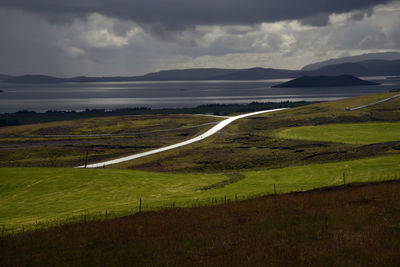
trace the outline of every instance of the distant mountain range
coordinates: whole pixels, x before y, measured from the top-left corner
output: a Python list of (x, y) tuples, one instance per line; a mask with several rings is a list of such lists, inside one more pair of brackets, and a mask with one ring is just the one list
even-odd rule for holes
[(78, 82), (108, 82), (131, 81), (183, 81), (206, 80), (258, 80), (280, 78), (289, 78), (296, 77), (298, 71), (263, 68), (239, 69), (228, 69), (206, 68), (202, 69), (169, 70), (146, 74), (142, 76), (112, 77), (87, 77), (85, 76), (69, 78), (60, 78), (43, 75), (26, 75), (14, 77), (5, 80), (4, 82), (11, 83), (55, 83)]
[(386, 76), (397, 75), (400, 71), (400, 60), (367, 60), (363, 61), (354, 63), (344, 63), (326, 66), (322, 67), (317, 70), (310, 72), (320, 75), (336, 75), (347, 74), (357, 76)]
[(205, 80), (257, 80), (287, 78), (297, 78), (303, 76), (336, 76), (345, 74), (356, 76), (393, 76), (400, 75), (400, 60), (367, 60), (356, 62), (335, 64), (321, 67), (315, 70), (293, 70), (264, 68), (234, 69), (202, 68), (195, 69), (173, 70), (169, 70), (146, 74), (142, 76), (112, 77), (88, 77), (84, 76), (69, 78), (60, 78), (42, 75), (26, 75), (14, 77), (9, 76), (4, 78), (3, 82), (12, 83), (55, 83), (78, 82), (108, 82), (131, 81), (182, 81)]
[(303, 76), (290, 81), (273, 86), (271, 87), (278, 88), (288, 88), (309, 87), (329, 87), (346, 86), (377, 85), (379, 83), (362, 80), (356, 77), (349, 75), (341, 75), (339, 76)]
[(339, 58), (331, 59), (324, 61), (318, 62), (304, 66), (301, 70), (309, 70), (307, 71), (316, 70), (326, 66), (339, 64), (346, 63), (356, 63), (361, 61), (372, 60), (400, 60), (400, 53), (398, 52), (385, 52), (383, 53), (371, 53), (354, 56), (343, 57)]

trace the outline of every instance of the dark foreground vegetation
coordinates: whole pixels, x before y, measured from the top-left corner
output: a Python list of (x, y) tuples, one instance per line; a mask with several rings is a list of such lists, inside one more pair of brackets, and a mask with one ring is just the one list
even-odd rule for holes
[(247, 104), (215, 104), (203, 105), (192, 108), (186, 108), (154, 109), (143, 107), (120, 109), (113, 110), (95, 109), (87, 109), (81, 112), (73, 111), (64, 111), (50, 110), (46, 112), (38, 112), (26, 110), (18, 111), (14, 113), (6, 113), (0, 114), (0, 127), (39, 123), (90, 118), (112, 116), (135, 115), (144, 115), (148, 114), (152, 115), (157, 114), (203, 114), (226, 115), (238, 112), (248, 112), (287, 107), (296, 107), (314, 103), (314, 102), (299, 101), (297, 102), (279, 102), (281, 103), (268, 102), (264, 103), (260, 102), (254, 102)]
[(2, 236), (0, 240), (0, 266), (75, 266), (79, 265), (104, 266), (224, 266), (398, 266), (400, 259), (400, 182), (393, 181), (376, 184), (356, 184), (307, 192), (272, 196), (211, 207), (200, 207), (185, 209), (172, 209), (159, 212), (148, 212), (114, 220), (71, 224), (36, 231)]

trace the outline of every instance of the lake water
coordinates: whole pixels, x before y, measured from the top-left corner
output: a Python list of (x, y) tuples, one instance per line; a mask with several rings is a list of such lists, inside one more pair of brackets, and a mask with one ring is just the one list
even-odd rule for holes
[(222, 104), (259, 102), (304, 101), (324, 101), (375, 93), (400, 88), (400, 80), (389, 80), (384, 77), (369, 77), (363, 79), (380, 82), (382, 85), (372, 86), (309, 88), (271, 88), (271, 86), (289, 80), (289, 79), (255, 81), (203, 81), (149, 82), (124, 82), (90, 83), (40, 84), (14, 84), (0, 83), (0, 87), (3, 91), (0, 95), (0, 113), (13, 112), (24, 109), (42, 112), (49, 110), (83, 110), (87, 108), (92, 109), (109, 109), (143, 107), (158, 108), (170, 108), (195, 107), (200, 105), (217, 103)]

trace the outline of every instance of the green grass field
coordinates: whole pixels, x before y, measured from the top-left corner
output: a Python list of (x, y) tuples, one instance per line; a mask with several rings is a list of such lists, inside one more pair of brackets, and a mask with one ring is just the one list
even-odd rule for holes
[(400, 141), (400, 122), (372, 122), (370, 123), (340, 124), (334, 124), (315, 126), (307, 126), (287, 128), (277, 133), (277, 137), (288, 139), (311, 140), (343, 143), (356, 144), (364, 144), (379, 143), (393, 141)]
[(343, 173), (346, 173), (346, 182), (357, 182), (376, 181), (400, 178), (400, 155), (363, 159), (345, 162), (309, 165), (244, 173), (244, 179), (221, 188), (202, 191), (197, 189), (229, 179), (225, 174), (199, 174), (155, 173), (139, 171), (112, 169), (5, 168), (0, 168), (0, 226), (20, 228), (24, 225), (32, 225), (37, 221), (41, 222), (68, 218), (85, 214), (105, 213), (106, 210), (115, 212), (121, 215), (136, 212), (139, 202), (142, 197), (144, 210), (154, 209), (158, 207), (170, 205), (175, 202), (177, 206), (190, 206), (197, 200), (202, 200), (204, 204), (212, 198), (222, 198), (226, 196), (232, 200), (236, 193), (240, 199), (254, 195), (274, 193), (274, 183), (278, 193), (306, 190), (326, 186), (343, 184)]

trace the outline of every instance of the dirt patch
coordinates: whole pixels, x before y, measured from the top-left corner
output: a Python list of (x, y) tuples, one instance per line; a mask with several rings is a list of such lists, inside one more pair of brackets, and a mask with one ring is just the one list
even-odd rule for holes
[(237, 182), (244, 179), (245, 177), (245, 175), (241, 173), (236, 173), (230, 173), (224, 174), (229, 177), (229, 179), (207, 186), (196, 189), (196, 191), (198, 190), (202, 191), (206, 191), (206, 190), (222, 188), (226, 186)]

